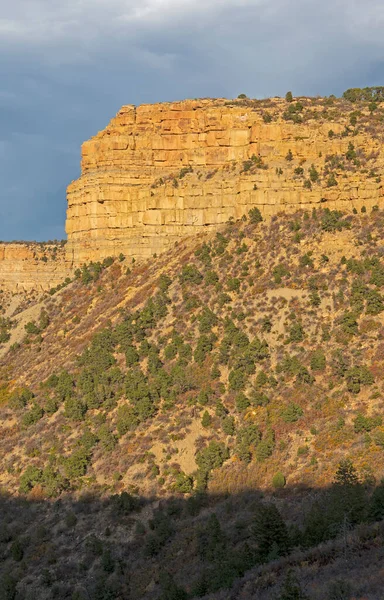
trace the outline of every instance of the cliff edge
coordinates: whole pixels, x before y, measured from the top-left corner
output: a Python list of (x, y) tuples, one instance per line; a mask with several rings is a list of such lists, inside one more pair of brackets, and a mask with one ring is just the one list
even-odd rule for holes
[(384, 168), (381, 113), (367, 108), (357, 111), (354, 104), (343, 99), (301, 98), (291, 102), (277, 98), (265, 100), (189, 100), (173, 103), (123, 107), (105, 129), (82, 145), (81, 177), (68, 187), (68, 207), (66, 229), (68, 235), (67, 260), (77, 264), (121, 253), (137, 258), (146, 258), (167, 249), (181, 238), (214, 228), (232, 218), (237, 219), (256, 206), (264, 216), (318, 205), (345, 210), (378, 205), (383, 197), (382, 177)]

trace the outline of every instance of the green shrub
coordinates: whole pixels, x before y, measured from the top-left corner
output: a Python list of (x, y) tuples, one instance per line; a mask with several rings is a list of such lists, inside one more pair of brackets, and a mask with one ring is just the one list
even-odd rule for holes
[(69, 456), (64, 459), (64, 467), (66, 475), (69, 479), (74, 479), (85, 475), (91, 458), (91, 453), (82, 447), (81, 449), (75, 451)]
[(28, 335), (36, 335), (40, 333), (40, 329), (39, 328), (34, 321), (29, 321), (24, 327), (24, 328)]
[(23, 474), (21, 475), (19, 485), (19, 490), (21, 494), (26, 494), (36, 485), (41, 482), (42, 476), (42, 470), (34, 465), (29, 465), (25, 470)]
[(237, 441), (236, 452), (240, 459), (245, 462), (249, 463), (255, 450), (258, 446), (260, 442), (261, 438), (261, 433), (258, 426), (253, 424), (245, 426), (239, 429), (237, 435)]
[(196, 457), (196, 463), (199, 468), (204, 473), (209, 474), (211, 470), (221, 467), (225, 461), (229, 458), (229, 451), (224, 444), (215, 441), (211, 441), (208, 446), (201, 450), (197, 452)]
[(64, 408), (64, 415), (65, 417), (74, 421), (82, 421), (87, 411), (87, 406), (81, 399), (74, 397), (73, 398), (69, 398), (65, 401)]
[(291, 326), (289, 332), (289, 336), (288, 341), (292, 343), (299, 342), (303, 340), (304, 338), (304, 333), (302, 324), (299, 322), (294, 322)]
[(236, 402), (236, 407), (239, 412), (244, 412), (250, 405), (250, 401), (247, 396), (243, 393), (241, 393), (236, 396), (235, 404)]
[(236, 391), (240, 391), (244, 389), (247, 383), (248, 377), (244, 369), (240, 368), (230, 370), (229, 377), (229, 386), (231, 390)]
[(312, 352), (310, 365), (312, 370), (317, 371), (323, 371), (326, 367), (326, 358), (324, 352), (320, 348)]
[(230, 436), (234, 435), (235, 431), (235, 420), (233, 416), (226, 416), (222, 421), (222, 429), (223, 431), (226, 435)]
[(292, 402), (290, 402), (285, 408), (281, 410), (281, 416), (284, 422), (288, 423), (292, 423), (297, 421), (302, 417), (304, 413), (302, 408), (298, 405)]
[(272, 486), (277, 489), (281, 489), (281, 488), (285, 487), (286, 483), (286, 479), (282, 472), (279, 471), (273, 476), (272, 481)]
[(365, 432), (369, 432), (374, 428), (382, 425), (382, 419), (380, 416), (372, 417), (366, 417), (360, 413), (354, 418), (354, 431), (357, 433)]
[(208, 411), (204, 411), (201, 423), (204, 428), (209, 428), (212, 422), (212, 419)]
[(252, 224), (256, 224), (262, 222), (263, 220), (260, 210), (256, 207), (253, 207), (249, 212), (250, 223)]
[(293, 96), (291, 91), (288, 91), (285, 96), (285, 100), (289, 103), (291, 103), (293, 100)]
[(273, 430), (269, 430), (259, 443), (256, 448), (256, 457), (259, 462), (261, 462), (265, 460), (271, 456), (275, 447), (275, 438)]
[(179, 279), (182, 284), (187, 283), (198, 285), (203, 281), (203, 276), (194, 264), (190, 264), (188, 265), (183, 265), (182, 270), (179, 276)]
[(174, 491), (186, 494), (193, 492), (194, 483), (193, 476), (187, 475), (183, 472), (179, 472), (176, 476), (173, 486)]
[(36, 403), (34, 403), (32, 407), (28, 412), (23, 415), (22, 420), (22, 424), (25, 428), (26, 427), (30, 426), (36, 423), (43, 417), (44, 413), (44, 412), (43, 408)]
[(312, 164), (309, 170), (309, 174), (310, 182), (312, 183), (316, 183), (319, 179), (319, 174), (314, 164)]
[(371, 385), (374, 381), (374, 377), (370, 370), (365, 366), (354, 366), (346, 371), (347, 388), (350, 392), (355, 394), (359, 393), (362, 385)]

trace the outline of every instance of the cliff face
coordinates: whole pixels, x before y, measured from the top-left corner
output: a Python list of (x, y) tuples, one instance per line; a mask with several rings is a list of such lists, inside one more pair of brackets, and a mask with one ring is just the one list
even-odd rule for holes
[(9, 291), (46, 290), (60, 283), (80, 264), (122, 254), (138, 258), (146, 258), (165, 250), (184, 237), (212, 229), (232, 218), (238, 219), (257, 206), (265, 218), (281, 211), (292, 212), (301, 207), (311, 208), (317, 206), (349, 210), (380, 205), (383, 199), (384, 160), (383, 137), (384, 102), (372, 113), (362, 104), (357, 112), (354, 104), (341, 100), (303, 98), (290, 104), (281, 99), (257, 100), (196, 100), (140, 106), (124, 106), (105, 129), (82, 145), (82, 177), (69, 185), (66, 230), (69, 238), (66, 246), (55, 251), (39, 244), (0, 244), (0, 285)]
[[(68, 236), (67, 259), (76, 264), (122, 253), (135, 257), (144, 258), (165, 250), (182, 237), (215, 227), (231, 218), (239, 218), (256, 205), (265, 217), (281, 211), (291, 212), (302, 206), (310, 208), (317, 205), (346, 210), (377, 205), (384, 196), (380, 176), (384, 171), (384, 157), (381, 142), (369, 122), (369, 113), (361, 115), (362, 127), (349, 127), (349, 111), (353, 111), (353, 104), (336, 101), (336, 109), (327, 109), (321, 99), (303, 99), (298, 109), (299, 119), (294, 114), (295, 104), (290, 105), (280, 98), (266, 101), (251, 101), (199, 100), (139, 106), (124, 106), (106, 128), (82, 146), (82, 176), (68, 187), (68, 208), (66, 228)], [(308, 176), (312, 164), (320, 177)], [(331, 172), (336, 178), (336, 183), (329, 179)], [(299, 122), (288, 121), (292, 114)]]
[(19, 292), (35, 290), (40, 291), (47, 290), (62, 282), (71, 272), (71, 266), (65, 261), (65, 251), (64, 247), (60, 245), (31, 243), (0, 243), (0, 287), (9, 292)]

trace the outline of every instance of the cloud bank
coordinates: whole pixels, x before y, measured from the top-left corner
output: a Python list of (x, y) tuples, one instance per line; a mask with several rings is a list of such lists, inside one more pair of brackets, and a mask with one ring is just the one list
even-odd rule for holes
[(79, 152), (81, 143), (106, 125), (122, 104), (160, 101), (205, 96), (236, 96), (243, 92), (252, 97), (283, 95), (290, 88), (297, 94), (340, 94), (346, 87), (384, 84), (384, 6), (381, 0), (367, 0), (363, 3), (355, 0), (114, 0), (15, 0), (3, 4), (0, 19), (0, 173), (2, 184), (0, 207), (0, 239), (44, 239), (64, 236), (65, 186), (79, 174)]

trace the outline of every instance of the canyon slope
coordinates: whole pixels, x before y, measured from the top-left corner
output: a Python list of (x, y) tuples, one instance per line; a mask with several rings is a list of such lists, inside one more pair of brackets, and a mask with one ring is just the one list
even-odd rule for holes
[[(384, 390), (382, 376), (384, 364), (384, 210), (363, 208), (351, 214), (321, 208), (263, 219), (256, 209), (210, 233), (188, 239), (158, 256), (134, 264), (129, 256), (81, 267), (69, 284), (15, 316), (18, 325), (10, 330), (9, 349), (0, 360), (0, 597), (51, 600), (171, 600), (288, 599), (284, 590), (303, 589), (293, 597), (319, 600), (340, 598), (374, 600), (381, 599), (384, 555)], [(287, 579), (291, 568), (297, 583)]]

